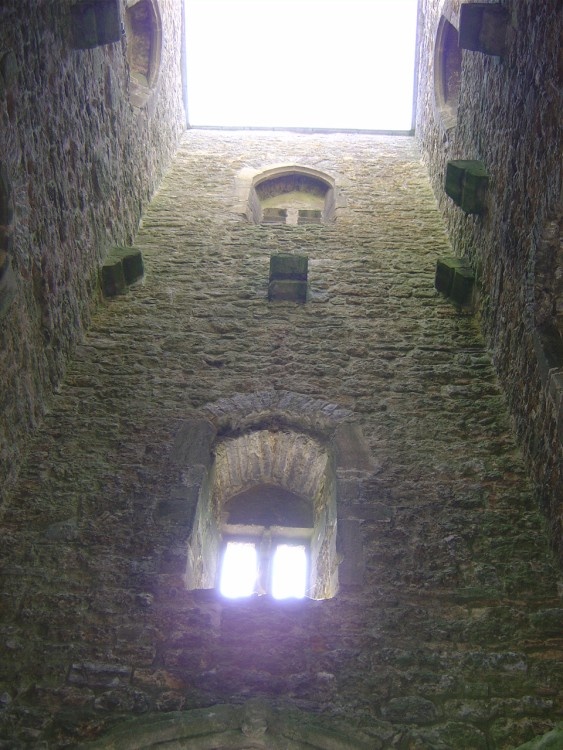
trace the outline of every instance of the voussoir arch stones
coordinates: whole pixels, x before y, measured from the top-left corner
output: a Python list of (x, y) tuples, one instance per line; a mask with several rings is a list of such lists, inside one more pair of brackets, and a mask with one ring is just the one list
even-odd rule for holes
[(95, 741), (81, 745), (82, 750), (141, 750), (183, 748), (187, 750), (258, 750), (263, 749), (276, 750), (368, 750), (374, 746), (352, 730), (328, 727), (324, 721), (322, 727), (319, 722), (303, 712), (295, 710), (280, 710), (259, 699), (253, 699), (242, 705), (218, 705), (207, 708), (188, 711), (151, 715), (127, 721), (113, 728), (106, 736)]
[(205, 406), (193, 417), (181, 422), (173, 451), (173, 460), (180, 465), (210, 463), (212, 447), (222, 440), (237, 435), (264, 430), (278, 429), (309, 435), (332, 449), (336, 470), (372, 470), (372, 457), (361, 428), (353, 412), (328, 401), (289, 391), (272, 389), (246, 394), (236, 394)]

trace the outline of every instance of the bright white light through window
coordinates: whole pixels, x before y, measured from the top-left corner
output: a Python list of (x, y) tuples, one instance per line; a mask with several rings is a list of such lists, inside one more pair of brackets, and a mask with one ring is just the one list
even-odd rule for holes
[(186, 0), (188, 110), (190, 126), (314, 127), (342, 129), (411, 130), (416, 33), (417, 0)]
[(234, 542), (228, 542), (224, 554), (220, 580), (220, 593), (226, 597), (231, 598), (247, 597), (254, 593), (257, 579), (257, 552), (254, 543)]
[(272, 563), (272, 596), (277, 599), (294, 598), (304, 598), (306, 589), (306, 581), (307, 559), (304, 546), (281, 544), (276, 547)]

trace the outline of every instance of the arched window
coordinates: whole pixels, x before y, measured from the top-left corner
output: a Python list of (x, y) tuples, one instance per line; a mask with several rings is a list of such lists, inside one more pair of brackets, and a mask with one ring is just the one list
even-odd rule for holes
[(457, 123), (457, 115), (461, 84), (461, 72), (462, 54), (459, 44), (458, 30), (443, 15), (439, 23), (436, 36), (434, 60), (434, 82), (435, 104), (444, 128), (448, 130), (455, 127)]
[(312, 168), (291, 165), (268, 169), (255, 176), (250, 187), (246, 214), (251, 221), (258, 224), (287, 224), (300, 225), (329, 223), (335, 219), (336, 198), (335, 193), (335, 182), (330, 176)]
[[(328, 598), (336, 594), (338, 577), (336, 550), (336, 485), (333, 462), (326, 448), (310, 436), (289, 430), (265, 430), (255, 431), (219, 442), (215, 448), (215, 458), (208, 482), (201, 491), (193, 531), (188, 545), (187, 588), (218, 588), (227, 596), (249, 596), (253, 594), (270, 594), (277, 598), (295, 597)], [(283, 573), (289, 566), (292, 571), (290, 576)], [(301, 586), (292, 586), (298, 578)]]
[(156, 84), (159, 71), (161, 51), (162, 24), (158, 7), (156, 0), (128, 0), (125, 15), (125, 24), (127, 43), (127, 54), (130, 70), (130, 96), (132, 105), (139, 108), (146, 104)]

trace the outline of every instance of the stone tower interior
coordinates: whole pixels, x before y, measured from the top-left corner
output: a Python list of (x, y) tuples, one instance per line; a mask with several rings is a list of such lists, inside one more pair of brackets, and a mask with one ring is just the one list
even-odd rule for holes
[[(181, 0), (4, 0), (0, 6), (0, 572), (0, 748), (316, 748), (328, 750), (504, 750), (563, 747), (562, 461), (563, 417), (563, 252), (561, 248), (561, 0), (503, 0), (499, 3), (421, 0), (418, 8), (416, 126), (411, 134), (205, 130), (187, 126), (183, 76), (185, 11)], [(307, 597), (276, 600), (264, 588), (245, 598), (224, 598), (216, 588), (226, 538), (255, 539), (262, 559), (282, 536), (307, 550)]]

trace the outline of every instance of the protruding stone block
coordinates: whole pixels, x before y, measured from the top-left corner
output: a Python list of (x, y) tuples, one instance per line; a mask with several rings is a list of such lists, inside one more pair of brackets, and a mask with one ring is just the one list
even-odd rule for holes
[(0, 251), (0, 320), (6, 315), (11, 304), (16, 294), (17, 286), (15, 276), (11, 267), (10, 258), (8, 255)]
[(71, 7), (70, 12), (73, 40), (73, 47), (80, 49), (86, 49), (119, 41), (121, 37), (121, 25), (118, 0), (83, 0)]
[(101, 270), (102, 290), (105, 297), (114, 296), (124, 291), (128, 285), (133, 283), (143, 276), (144, 270), (143, 260), (141, 251), (137, 248), (131, 247), (114, 247), (109, 254)]
[(435, 289), (448, 297), (452, 288), (454, 276), (456, 268), (461, 268), (468, 267), (468, 262), (463, 258), (447, 257), (438, 259), (436, 266), (435, 283)]
[(117, 295), (125, 290), (127, 285), (125, 278), (122, 260), (118, 258), (109, 258), (102, 267), (101, 271), (102, 289), (104, 296), (108, 297)]
[(460, 10), (459, 37), (459, 46), (464, 49), (481, 52), (489, 55), (502, 56), (506, 50), (506, 39), (510, 16), (508, 10), (499, 3), (463, 3)]
[(270, 282), (268, 290), (268, 297), (270, 301), (290, 301), (300, 303), (305, 303), (307, 299), (307, 282), (292, 280), (278, 280)]
[(471, 160), (457, 160), (447, 162), (445, 185), (445, 192), (459, 206), (467, 213), (481, 213), (485, 207), (485, 201), (489, 180), (489, 176), (482, 162)]
[(270, 301), (280, 300), (298, 302), (302, 303), (306, 302), (307, 294), (308, 257), (303, 255), (283, 254), (278, 254), (270, 256), (270, 268), (268, 297)]
[(144, 276), (144, 264), (141, 250), (133, 247), (114, 247), (110, 254), (109, 258), (121, 259), (123, 266), (123, 271), (125, 280), (128, 286)]
[(435, 288), (449, 298), (458, 306), (466, 306), (470, 304), (472, 295), (475, 278), (468, 259), (464, 258), (447, 257), (437, 260), (435, 283)]
[(456, 268), (454, 274), (453, 281), (449, 296), (452, 301), (458, 306), (462, 306), (466, 305), (470, 302), (474, 284), (474, 274), (470, 268)]
[(292, 280), (307, 281), (308, 269), (308, 257), (303, 255), (283, 254), (284, 253), (270, 256), (270, 281), (279, 280)]

